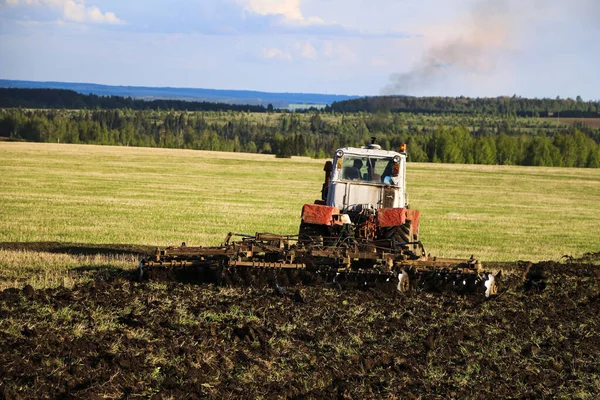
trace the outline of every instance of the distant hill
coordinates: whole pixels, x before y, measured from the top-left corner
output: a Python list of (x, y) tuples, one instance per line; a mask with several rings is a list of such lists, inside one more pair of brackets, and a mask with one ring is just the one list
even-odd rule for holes
[(94, 94), (82, 94), (72, 90), (60, 89), (10, 88), (0, 88), (0, 108), (84, 109), (92, 110), (99, 109), (120, 109), (143, 110), (210, 111), (234, 111), (257, 112), (266, 112), (268, 108), (261, 105), (248, 105), (223, 103), (160, 99), (146, 100), (120, 96), (101, 96)]
[(266, 107), (269, 103), (278, 108), (287, 108), (291, 105), (303, 105), (310, 106), (327, 105), (336, 102), (358, 98), (358, 96), (302, 93), (276, 93), (242, 90), (226, 90), (195, 88), (153, 87), (123, 86), (114, 86), (89, 83), (47, 82), (12, 80), (0, 79), (0, 87), (9, 88), (31, 88), (64, 89), (71, 90), (84, 94), (93, 94), (101, 96), (114, 96), (131, 97), (135, 99), (154, 100), (177, 100), (234, 104), (262, 105)]

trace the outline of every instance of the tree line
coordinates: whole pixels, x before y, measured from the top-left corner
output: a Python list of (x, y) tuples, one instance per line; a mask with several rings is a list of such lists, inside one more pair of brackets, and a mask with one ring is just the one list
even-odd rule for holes
[(401, 143), (408, 143), (409, 161), (428, 162), (577, 167), (600, 168), (600, 130), (583, 125), (556, 124), (534, 119), (481, 118), (403, 114), (371, 114), (361, 113), (349, 115), (317, 112), (301, 114), (292, 113), (196, 112), (127, 110), (42, 110), (0, 109), (0, 136), (27, 141), (177, 148), (274, 154), (280, 157), (307, 156), (318, 158), (331, 157), (336, 148), (363, 145), (369, 142), (371, 136), (376, 136), (384, 149), (398, 149)]
[(422, 97), (390, 96), (368, 97), (333, 103), (328, 109), (337, 112), (351, 113), (358, 112), (412, 112), (437, 114), (442, 113), (494, 115), (508, 117), (543, 117), (600, 118), (600, 101), (583, 101), (579, 95), (576, 99), (547, 98), (539, 99), (522, 98), (515, 96), (509, 97), (483, 98), (453, 97)]
[[(517, 96), (492, 98), (440, 97), (378, 96), (335, 102), (325, 108), (325, 112), (348, 113), (364, 112), (369, 113), (387, 112), (400, 113), (481, 115), (508, 117), (547, 117), (554, 116), (568, 118), (600, 118), (600, 101), (583, 101), (579, 96), (575, 99), (522, 98)], [(240, 111), (262, 113), (274, 111), (272, 105), (265, 107), (258, 105), (244, 105), (178, 100), (147, 100), (118, 96), (100, 96), (92, 94), (82, 94), (71, 90), (51, 89), (0, 88), (0, 108), (85, 109), (89, 110), (102, 109), (199, 111)], [(303, 111), (311, 114), (314, 110)]]

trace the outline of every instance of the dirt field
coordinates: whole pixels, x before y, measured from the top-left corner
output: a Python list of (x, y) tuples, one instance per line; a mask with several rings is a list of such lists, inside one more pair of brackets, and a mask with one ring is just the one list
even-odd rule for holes
[(172, 281), (172, 274), (156, 274), (146, 282), (130, 281), (130, 271), (96, 274), (94, 280), (67, 288), (36, 290), (29, 286), (4, 290), (0, 295), (0, 399), (34, 398), (174, 398), (337, 398), (348, 399), (383, 398), (597, 398), (600, 391), (600, 252), (569, 263), (517, 263), (504, 265), (501, 293), (494, 298), (414, 291), (405, 296), (394, 291), (392, 285), (360, 289), (348, 286), (339, 291), (326, 286), (288, 286), (285, 293), (259, 286), (197, 284)]
[(600, 118), (540, 118), (543, 120), (553, 121), (562, 123), (573, 124), (578, 123), (582, 123), (589, 126), (591, 128), (599, 128), (600, 126)]

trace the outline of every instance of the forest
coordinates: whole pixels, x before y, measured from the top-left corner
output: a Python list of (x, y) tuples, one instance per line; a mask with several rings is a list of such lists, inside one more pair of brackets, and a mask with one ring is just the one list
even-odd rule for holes
[(574, 124), (558, 123), (553, 120), (512, 116), (437, 114), (386, 112), (366, 113), (308, 112), (302, 113), (274, 112), (254, 113), (231, 111), (165, 111), (121, 109), (107, 110), (38, 110), (12, 108), (0, 110), (0, 136), (8, 140), (174, 148), (275, 154), (279, 157), (304, 156), (319, 158), (330, 157), (336, 148), (365, 145), (374, 135), (383, 148), (396, 149), (403, 143), (408, 144), (409, 161), (424, 162), (579, 167), (600, 168), (600, 129), (591, 127), (582, 122)]
[[(600, 129), (584, 122), (600, 116), (600, 103), (575, 99), (526, 99), (515, 96), (491, 98), (406, 97), (400, 96), (372, 97), (336, 102), (322, 110), (312, 109), (294, 112), (269, 107), (174, 100), (142, 100), (129, 97), (86, 95), (69, 90), (0, 88), (0, 139), (26, 141), (157, 147), (274, 154), (279, 157), (304, 156), (319, 158), (330, 157), (336, 148), (365, 145), (374, 135), (383, 148), (396, 149), (404, 142), (409, 146), (409, 160), (417, 162), (579, 167), (600, 168)], [(560, 116), (579, 119), (576, 123), (560, 123)]]
[[(324, 109), (325, 112), (348, 113), (365, 112), (369, 113), (386, 112), (400, 113), (486, 115), (504, 117), (549, 117), (556, 116), (580, 118), (600, 118), (600, 102), (594, 101), (584, 102), (578, 95), (576, 99), (523, 98), (515, 96), (509, 97), (481, 98), (455, 97), (425, 97), (391, 96), (367, 97), (336, 102)], [(120, 96), (101, 96), (93, 94), (84, 94), (71, 90), (58, 89), (0, 88), (0, 108), (85, 109), (91, 110), (100, 109), (163, 110), (188, 111), (240, 111), (264, 113), (275, 111), (272, 103), (265, 107), (258, 105), (239, 105), (224, 103), (190, 101), (171, 99), (159, 99), (149, 100)]]
[(562, 99), (558, 97), (554, 99), (522, 98), (515, 95), (511, 97), (504, 96), (492, 98), (444, 97), (424, 97), (390, 96), (367, 97), (339, 102), (334, 102), (329, 109), (336, 112), (350, 113), (359, 112), (413, 112), (431, 114), (450, 113), (454, 114), (487, 115), (507, 117), (549, 117), (556, 116), (580, 118), (600, 118), (600, 101), (590, 101), (586, 102), (579, 96), (575, 99)]

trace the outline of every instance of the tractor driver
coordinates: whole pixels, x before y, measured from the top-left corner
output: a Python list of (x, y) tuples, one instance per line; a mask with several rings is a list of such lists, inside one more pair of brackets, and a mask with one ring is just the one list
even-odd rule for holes
[(348, 172), (348, 179), (356, 180), (360, 180), (361, 178), (361, 170), (363, 166), (363, 162), (359, 159), (355, 159), (352, 167)]
[(382, 184), (383, 183), (387, 185), (393, 185), (397, 184), (396, 180), (393, 178), (392, 173), (393, 175), (394, 162), (393, 160), (389, 160), (381, 177)]
[(350, 180), (360, 180), (361, 178), (361, 174), (360, 169), (362, 168), (363, 164), (361, 160), (359, 159), (354, 159), (353, 161), (353, 165), (344, 167), (342, 173), (343, 179)]

